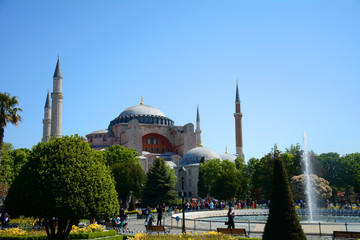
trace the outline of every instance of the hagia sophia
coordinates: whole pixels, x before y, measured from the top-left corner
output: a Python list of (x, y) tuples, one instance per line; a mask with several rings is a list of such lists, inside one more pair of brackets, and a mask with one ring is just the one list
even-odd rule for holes
[[(169, 166), (173, 168), (177, 176), (181, 167), (185, 167), (186, 171), (186, 175), (184, 183), (184, 193), (185, 197), (197, 197), (197, 191), (198, 173), (200, 162), (202, 158), (206, 161), (212, 159), (217, 159), (233, 161), (238, 157), (245, 159), (243, 152), (242, 131), (242, 117), (239, 93), (238, 88), (238, 83), (236, 83), (235, 106), (235, 128), (236, 154), (225, 153), (220, 155), (211, 149), (202, 145), (201, 136), (199, 107), (197, 107), (196, 122), (196, 129), (192, 123), (181, 126), (176, 126), (173, 120), (169, 118), (160, 110), (156, 108), (145, 104), (142, 97), (139, 105), (132, 106), (124, 110), (115, 118), (110, 121), (106, 129), (98, 130), (92, 132), (86, 135), (86, 139), (94, 150), (102, 150), (113, 145), (119, 144), (127, 148), (134, 148), (139, 154), (139, 161), (145, 173), (151, 168), (154, 159), (159, 158), (163, 158)], [(48, 141), (50, 137), (61, 137), (62, 109), (62, 100), (64, 95), (62, 92), (62, 75), (60, 65), (59, 56), (58, 58), (53, 78), (53, 92), (51, 93), (52, 105), (50, 102), (49, 93), (48, 91), (45, 104), (43, 124), (43, 141)], [(176, 190), (180, 197), (181, 182), (179, 176)]]

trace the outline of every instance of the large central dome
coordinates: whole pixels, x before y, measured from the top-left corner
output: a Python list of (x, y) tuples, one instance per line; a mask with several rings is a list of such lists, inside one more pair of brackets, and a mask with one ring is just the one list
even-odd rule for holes
[(138, 115), (141, 116), (151, 115), (156, 116), (166, 117), (163, 112), (156, 108), (151, 106), (139, 104), (128, 108), (123, 111), (119, 116), (119, 117), (132, 116)]
[(127, 123), (134, 119), (136, 119), (142, 124), (152, 124), (161, 125), (172, 126), (175, 124), (174, 123), (171, 119), (167, 118), (163, 112), (156, 108), (148, 105), (144, 105), (143, 102), (141, 104), (130, 107), (121, 112), (119, 116), (110, 122), (108, 129), (111, 129), (111, 127), (117, 124), (122, 123)]

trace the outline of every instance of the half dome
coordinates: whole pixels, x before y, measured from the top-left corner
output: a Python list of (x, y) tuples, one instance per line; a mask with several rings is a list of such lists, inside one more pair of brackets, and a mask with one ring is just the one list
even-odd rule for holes
[(205, 147), (196, 147), (187, 152), (183, 157), (180, 163), (180, 165), (198, 164), (201, 160), (201, 158), (204, 158), (205, 161), (207, 161), (211, 159), (221, 159), (220, 155), (213, 150), (209, 148)]
[(228, 160), (232, 162), (235, 162), (235, 158), (236, 160), (237, 156), (231, 154), (225, 153), (226, 154), (221, 154), (220, 156), (222, 161), (223, 160)]

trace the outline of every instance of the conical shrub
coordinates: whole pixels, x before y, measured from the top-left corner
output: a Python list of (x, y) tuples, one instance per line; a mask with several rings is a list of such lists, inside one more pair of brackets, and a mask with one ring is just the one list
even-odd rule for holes
[(293, 199), (290, 189), (286, 170), (285, 170), (283, 162), (279, 156), (276, 156), (274, 160), (274, 164), (273, 181), (270, 208), (269, 212), (269, 216), (266, 224), (265, 229), (263, 236), (263, 240), (306, 240), (306, 237), (301, 226), (295, 209), (295, 205)]

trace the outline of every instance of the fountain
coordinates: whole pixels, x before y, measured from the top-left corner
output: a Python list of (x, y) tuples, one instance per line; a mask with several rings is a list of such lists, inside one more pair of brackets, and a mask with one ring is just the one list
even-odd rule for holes
[(304, 150), (302, 158), (302, 160), (304, 164), (304, 173), (306, 176), (306, 188), (307, 204), (309, 211), (309, 220), (312, 221), (313, 221), (313, 210), (316, 206), (315, 201), (313, 190), (311, 177), (310, 175), (312, 172), (310, 158), (309, 154), (307, 150), (307, 139), (306, 132), (304, 132), (303, 139), (304, 146)]

